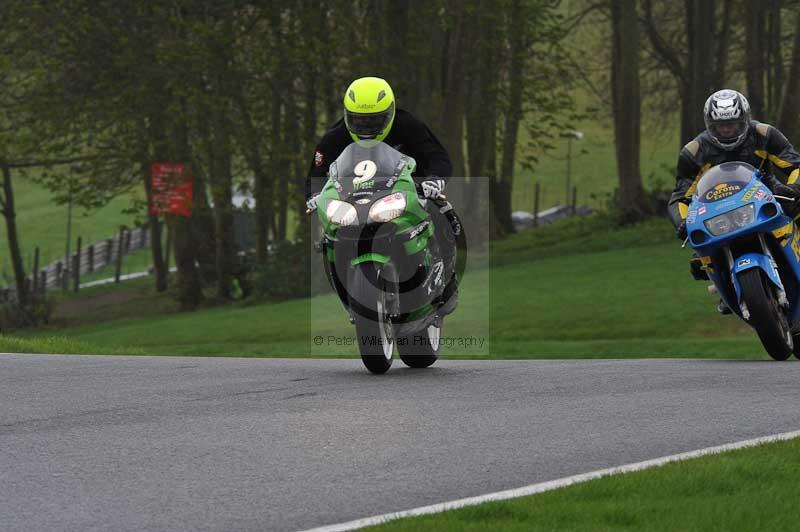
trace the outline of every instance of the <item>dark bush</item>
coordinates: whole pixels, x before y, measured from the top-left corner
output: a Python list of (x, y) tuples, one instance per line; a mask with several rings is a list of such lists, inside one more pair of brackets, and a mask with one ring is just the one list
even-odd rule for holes
[(252, 266), (252, 291), (254, 296), (259, 299), (280, 300), (308, 297), (310, 292), (309, 287), (309, 280), (310, 274), (309, 263), (310, 255), (307, 243), (301, 241), (296, 243), (290, 242), (271, 243), (266, 264)]
[(32, 295), (30, 301), (25, 305), (21, 306), (15, 303), (5, 303), (0, 306), (0, 332), (9, 332), (18, 329), (43, 325), (48, 323), (54, 308), (54, 304), (52, 300), (40, 295)]

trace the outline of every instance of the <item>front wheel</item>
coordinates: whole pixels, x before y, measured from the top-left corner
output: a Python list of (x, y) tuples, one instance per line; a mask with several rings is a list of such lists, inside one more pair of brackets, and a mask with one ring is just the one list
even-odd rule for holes
[(360, 264), (353, 274), (349, 289), (350, 308), (353, 313), (360, 356), (365, 367), (371, 372), (377, 374), (385, 373), (391, 367), (394, 344), (391, 325), (387, 308), (387, 296), (384, 283), (377, 265), (370, 263)]
[(751, 268), (738, 274), (738, 278), (741, 289), (742, 297), (750, 314), (748, 322), (756, 331), (765, 349), (773, 359), (782, 361), (787, 359), (793, 352), (794, 344), (788, 321), (785, 315), (776, 301), (768, 281), (766, 281), (759, 268)]
[(440, 349), (441, 329), (441, 325), (432, 325), (421, 331), (415, 334), (411, 334), (399, 337), (397, 341), (398, 350), (402, 361), (408, 366), (412, 368), (425, 368), (435, 363), (438, 358)]

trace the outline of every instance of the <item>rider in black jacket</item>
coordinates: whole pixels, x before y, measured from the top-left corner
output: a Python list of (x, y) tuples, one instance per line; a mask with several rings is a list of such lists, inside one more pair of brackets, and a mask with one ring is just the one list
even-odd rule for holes
[[(425, 124), (408, 112), (398, 108), (390, 131), (383, 141), (399, 151), (414, 158), (417, 163), (417, 168), (413, 175), (419, 183), (432, 179), (443, 181), (441, 191), (453, 170), (449, 156), (441, 144)], [(332, 128), (327, 131), (317, 145), (305, 184), (306, 199), (309, 199), (320, 192), (327, 179), (328, 167), (353, 140), (342, 118)]]
[[(433, 201), (441, 196), (452, 171), (452, 163), (446, 150), (426, 125), (407, 111), (396, 109), (394, 95), (390, 85), (382, 78), (368, 77), (357, 79), (351, 83), (344, 95), (344, 117), (325, 133), (317, 145), (305, 183), (306, 203), (309, 210), (315, 209), (320, 192), (327, 180), (329, 165), (353, 142), (369, 142), (382, 141), (416, 161), (416, 168), (412, 176), (420, 186), (421, 195)], [(456, 248), (455, 236), (462, 230), (449, 202), (436, 208), (429, 202), (428, 209), (433, 217), (436, 237), (440, 244), (446, 271), (454, 272)], [(455, 282), (447, 284), (443, 298), (455, 297)]]

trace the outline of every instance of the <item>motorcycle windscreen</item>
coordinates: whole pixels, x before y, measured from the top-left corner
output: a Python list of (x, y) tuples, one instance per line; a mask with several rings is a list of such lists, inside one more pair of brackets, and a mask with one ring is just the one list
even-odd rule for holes
[(413, 160), (383, 142), (372, 145), (365, 143), (351, 143), (330, 166), (330, 175), (332, 180), (338, 181), (341, 187), (337, 189), (342, 197), (347, 197), (359, 191), (371, 191), (382, 190), (393, 187), (394, 182), (393, 177), (399, 174), (407, 162)]
[(711, 203), (733, 196), (745, 189), (752, 179), (756, 169), (748, 163), (742, 162), (726, 162), (711, 168), (704, 174), (698, 183), (696, 193), (700, 202)]

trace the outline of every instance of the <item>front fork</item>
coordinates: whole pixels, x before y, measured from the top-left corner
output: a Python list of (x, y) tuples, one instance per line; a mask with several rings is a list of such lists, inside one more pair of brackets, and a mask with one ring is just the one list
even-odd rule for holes
[(731, 281), (735, 289), (738, 304), (744, 319), (749, 321), (750, 313), (745, 301), (742, 300), (737, 274), (745, 270), (758, 267), (765, 272), (777, 296), (778, 302), (783, 308), (788, 308), (789, 304), (785, 290), (778, 274), (777, 265), (762, 233), (758, 235), (763, 254), (751, 253), (744, 254), (735, 261), (729, 246), (725, 246), (724, 250), (728, 267), (731, 277)]

